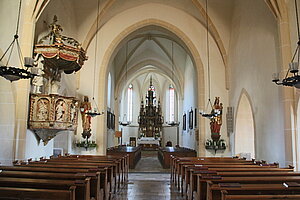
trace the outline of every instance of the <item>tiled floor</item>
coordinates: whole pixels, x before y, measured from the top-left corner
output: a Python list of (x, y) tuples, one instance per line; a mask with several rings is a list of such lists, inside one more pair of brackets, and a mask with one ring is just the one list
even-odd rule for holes
[(114, 200), (183, 200), (178, 191), (174, 188), (170, 182), (170, 170), (162, 168), (157, 157), (157, 151), (143, 151), (141, 159), (134, 169), (130, 171), (128, 179), (128, 185), (122, 189), (114, 196)]
[(142, 155), (140, 160), (135, 167), (135, 169), (130, 169), (130, 172), (162, 172), (166, 173), (170, 172), (170, 169), (163, 169), (158, 159), (157, 152), (158, 151), (142, 151)]
[(170, 184), (170, 173), (129, 173), (129, 181), (127, 186), (118, 192), (114, 199), (117, 200), (183, 200), (178, 191), (173, 188), (172, 184)]

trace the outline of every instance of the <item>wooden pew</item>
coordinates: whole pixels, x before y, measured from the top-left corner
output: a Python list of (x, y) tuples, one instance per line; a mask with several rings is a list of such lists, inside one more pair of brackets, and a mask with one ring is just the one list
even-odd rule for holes
[(112, 156), (123, 156), (128, 155), (129, 167), (129, 168), (134, 169), (137, 163), (141, 158), (141, 152), (142, 148), (141, 146), (135, 147), (121, 146), (119, 146), (117, 147), (108, 148), (107, 151), (107, 155)]
[(296, 194), (280, 195), (281, 194), (273, 195), (263, 195), (259, 194), (253, 195), (254, 194), (244, 195), (238, 194), (232, 195), (228, 194), (227, 190), (223, 190), (221, 191), (222, 195), (222, 200), (253, 200), (274, 199), (284, 199), (295, 200), (299, 200), (300, 198), (300, 194)]
[(207, 167), (200, 169), (202, 168), (196, 168), (190, 167), (186, 172), (186, 181), (184, 187), (188, 188), (187, 189), (187, 199), (192, 199), (193, 197), (193, 192), (196, 191), (197, 187), (197, 174), (211, 175), (228, 176), (242, 176), (243, 173), (245, 177), (246, 176), (252, 176), (257, 173), (259, 174), (256, 176), (272, 175), (282, 176), (289, 175), (297, 175), (300, 173), (296, 174), (293, 174), (294, 169), (292, 168), (274, 168), (272, 167), (268, 168), (264, 167), (260, 168), (207, 168)]
[(71, 185), (72, 186), (76, 186), (75, 193), (75, 199), (78, 200), (90, 200), (90, 178), (86, 178), (85, 180), (56, 180), (42, 179), (22, 178), (0, 177), (0, 187), (10, 187), (17, 188), (15, 187), (24, 188), (32, 188), (47, 189), (66, 190), (70, 190)]
[[(58, 171), (62, 169), (63, 169), (67, 170), (71, 172), (76, 170), (79, 169), (84, 169), (90, 172), (100, 172), (100, 180), (101, 180), (100, 184), (100, 188), (103, 188), (103, 193), (104, 199), (108, 200), (110, 197), (111, 189), (110, 185), (112, 184), (109, 181), (111, 177), (110, 173), (111, 173), (112, 170), (110, 170), (106, 167), (103, 168), (103, 167), (92, 165), (79, 166), (58, 164), (56, 165), (52, 165), (44, 163), (40, 164), (33, 163), (29, 163), (27, 164), (15, 165), (15, 167), (26, 168), (24, 169), (31, 170), (28, 168), (32, 168), (32, 170), (36, 170), (38, 167), (41, 171), (41, 168), (44, 168), (44, 170), (49, 171)], [(1, 166), (0, 169), (2, 168)]]
[(66, 180), (84, 180), (88, 177), (91, 178), (90, 181), (90, 192), (91, 198), (94, 198), (98, 200), (103, 199), (103, 189), (100, 188), (100, 174), (99, 172), (95, 173), (69, 173), (49, 172), (21, 171), (17, 171), (11, 170), (13, 171), (5, 170), (1, 170), (0, 173), (0, 177), (5, 177), (26, 178), (45, 179)]
[(172, 159), (171, 160), (171, 156), (182, 157), (196, 157), (197, 153), (196, 151), (188, 148), (180, 147), (160, 147), (158, 150), (158, 158), (160, 162), (164, 169), (165, 168), (170, 168)]
[(185, 158), (174, 158), (173, 161), (173, 171), (172, 171), (174, 179), (173, 177), (173, 179), (176, 187), (176, 184), (179, 189), (180, 187), (180, 181), (181, 177), (183, 174), (183, 168), (182, 170), (183, 165), (194, 165), (200, 167), (202, 167), (203, 164), (212, 164), (221, 165), (221, 164), (229, 166), (231, 164), (249, 165), (253, 165), (253, 167), (254, 167), (258, 166), (252, 161), (240, 160), (233, 158), (217, 158), (213, 157), (205, 158), (196, 158), (192, 157), (187, 159)]
[[(247, 168), (243, 170), (256, 169), (253, 171), (260, 170), (265, 171), (271, 169), (278, 169), (278, 165), (275, 163), (270, 165), (265, 162), (261, 162), (247, 161), (243, 159), (231, 158), (228, 157), (224, 158), (179, 158), (173, 157), (172, 166), (171, 171), (172, 169), (171, 179), (180, 190), (183, 196), (187, 193), (186, 199), (192, 199), (193, 195), (193, 191), (194, 191), (197, 185), (193, 179), (188, 177), (195, 177), (187, 175), (187, 172), (191, 172), (190, 171), (189, 167), (193, 168), (193, 167), (201, 169), (206, 171), (205, 173), (217, 174), (210, 170), (208, 172), (208, 168), (213, 167), (217, 169), (221, 167), (225, 169), (230, 169), (229, 172), (232, 171), (232, 166), (234, 170), (235, 169), (240, 168), (240, 169)], [(294, 169), (279, 169), (281, 171), (291, 171)], [(192, 180), (193, 183), (191, 184), (188, 183)]]
[[(277, 190), (282, 190), (284, 189), (279, 189), (281, 188), (285, 188), (285, 190), (290, 190), (295, 189), (300, 191), (300, 187), (286, 188), (288, 187), (283, 186), (284, 181), (285, 182), (300, 182), (300, 176), (273, 176), (267, 177), (269, 176), (266, 176), (262, 177), (223, 177), (220, 179), (204, 178), (206, 177), (199, 178), (198, 176), (197, 191), (198, 199), (216, 200), (221, 199), (221, 193), (222, 187), (218, 187), (221, 185), (232, 185), (232, 183), (245, 184), (254, 186), (259, 185), (256, 183), (264, 184), (267, 188), (271, 184), (278, 184), (282, 186), (283, 187), (281, 187)], [(231, 186), (230, 189), (232, 188)], [(260, 187), (255, 187), (258, 188)]]
[(27, 164), (32, 165), (42, 165), (46, 164), (53, 165), (59, 165), (64, 164), (62, 165), (81, 166), (87, 166), (87, 165), (99, 168), (103, 167), (107, 167), (109, 171), (109, 175), (108, 179), (110, 183), (110, 189), (111, 187), (113, 193), (115, 193), (118, 187), (119, 189), (120, 185), (120, 178), (118, 168), (118, 164), (114, 163), (116, 162), (106, 161), (93, 161), (87, 160), (89, 161), (75, 160), (70, 160), (66, 159), (58, 160), (50, 160), (52, 159), (42, 162), (32, 162)]
[[(126, 183), (128, 178), (129, 160), (129, 156), (127, 155), (122, 156), (114, 155), (101, 156), (95, 155), (68, 155), (66, 156), (61, 156), (57, 158), (53, 158), (53, 160), (75, 160), (88, 161), (86, 162), (93, 161), (116, 161), (121, 163), (118, 168), (119, 168), (119, 172), (121, 173), (119, 178), (122, 184), (124, 184)], [(48, 159), (44, 159), (42, 160), (46, 160)]]
[(232, 162), (251, 162), (253, 163), (255, 161), (247, 161), (244, 159), (240, 159), (237, 157), (177, 157), (172, 155), (170, 156), (171, 162), (171, 179), (174, 183), (176, 180), (176, 172), (178, 171), (177, 168), (177, 164), (178, 162), (191, 161), (209, 161), (218, 162), (218, 161), (222, 162), (226, 161), (225, 162), (229, 161)]
[[(30, 158), (27, 163), (22, 163), (16, 167), (9, 167), (11, 168), (0, 166), (3, 170), (7, 170), (0, 173), (0, 183), (5, 181), (8, 182), (13, 179), (18, 180), (16, 184), (20, 186), (31, 179), (36, 180), (40, 183), (43, 182), (37, 186), (41, 187), (46, 184), (50, 184), (48, 187), (57, 187), (58, 184), (52, 186), (50, 183), (43, 183), (45, 177), (46, 177), (48, 181), (59, 181), (59, 183), (68, 183), (65, 181), (73, 181), (77, 183), (84, 180), (86, 181), (85, 176), (90, 181), (94, 179), (96, 181), (91, 190), (82, 190), (86, 193), (90, 193), (94, 198), (101, 200), (102, 198), (98, 191), (104, 190), (104, 198), (108, 200), (111, 196), (111, 188), (115, 188), (116, 183), (120, 187), (121, 181), (125, 184), (126, 174), (128, 172), (127, 168), (128, 161), (127, 156), (122, 157), (116, 156), (88, 156), (83, 158), (79, 156), (73, 157), (66, 156), (68, 157), (63, 157), (48, 159), (41, 158), (41, 161), (37, 162), (33, 162)], [(76, 189), (77, 199), (90, 199), (90, 194), (84, 197), (77, 194), (80, 189)], [(32, 182), (26, 184), (26, 187), (30, 187), (31, 183), (33, 185), (35, 184)], [(98, 174), (97, 178), (96, 178), (90, 174)], [(79, 184), (77, 188), (82, 187)]]
[(188, 188), (187, 195), (187, 199), (190, 199), (189, 200), (193, 198), (193, 193), (196, 192), (197, 188), (197, 175), (200, 174), (209, 175), (230, 176), (241, 176), (245, 174), (244, 176), (252, 176), (256, 174), (257, 172), (258, 176), (280, 176), (291, 175), (291, 176), (295, 175), (299, 175), (299, 173), (294, 174), (293, 169), (294, 168), (205, 168), (199, 171), (199, 169), (195, 169), (191, 168), (191, 169), (187, 171), (190, 174), (185, 176), (191, 178), (187, 179), (188, 181), (186, 188), (187, 187)]
[[(204, 162), (198, 161), (196, 162), (185, 162), (179, 163), (179, 170), (177, 173), (177, 182), (179, 183), (177, 186), (179, 190), (181, 190), (182, 195), (183, 193), (183, 186), (185, 178), (185, 170), (190, 166), (199, 167), (197, 168), (208, 167), (218, 167), (222, 166), (222, 168), (232, 168), (230, 167), (238, 168), (242, 168), (240, 167), (247, 168), (261, 168), (261, 166), (249, 163), (225, 162), (221, 163), (221, 162), (216, 163), (212, 162)], [(274, 167), (270, 165), (271, 166), (263, 166), (266, 167)], [(273, 166), (276, 167), (278, 166)]]
[(1, 199), (29, 199), (50, 200), (76, 200), (75, 197), (75, 192), (76, 186), (72, 186), (67, 190), (46, 189), (30, 188), (26, 188), (6, 187), (0, 187), (0, 195)]

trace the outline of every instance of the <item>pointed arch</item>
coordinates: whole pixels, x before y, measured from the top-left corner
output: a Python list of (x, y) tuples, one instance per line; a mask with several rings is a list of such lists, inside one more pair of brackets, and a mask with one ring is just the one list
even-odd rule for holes
[[(187, 35), (174, 25), (162, 20), (150, 18), (151, 19), (142, 20), (135, 23), (129, 26), (124, 30), (117, 35), (110, 44), (104, 53), (101, 65), (100, 65), (98, 74), (99, 80), (99, 86), (107, 84), (108, 64), (113, 53), (117, 47), (120, 42), (129, 35), (136, 30), (146, 26), (153, 25), (164, 28), (170, 30), (181, 38), (181, 39), (187, 46), (190, 52), (195, 65), (197, 75), (197, 79), (198, 95), (197, 93), (198, 104), (199, 109), (204, 107), (204, 98), (205, 94), (204, 87), (205, 89), (204, 77), (204, 73), (203, 64), (199, 54), (198, 50), (195, 45), (190, 39)], [(97, 142), (102, 147), (97, 149), (97, 152), (101, 154), (105, 154), (106, 146), (106, 136), (104, 133), (105, 130), (100, 127), (104, 127), (105, 117), (102, 118), (100, 117), (97, 124), (100, 128), (97, 134)], [(98, 100), (98, 104), (100, 108), (106, 106), (106, 98), (104, 98), (107, 94), (106, 87), (98, 87), (98, 93), (99, 97)], [(203, 121), (199, 127), (200, 131), (203, 134), (205, 133), (205, 126)], [(199, 149), (199, 155), (204, 155), (205, 151), (202, 145)], [(204, 136), (200, 134), (199, 143), (204, 143)]]
[(234, 150), (236, 155), (237, 154), (250, 153), (251, 157), (255, 159), (255, 133), (254, 118), (253, 111), (251, 103), (251, 101), (248, 94), (245, 89), (243, 89), (240, 96), (238, 104), (236, 113), (235, 134), (235, 146)]

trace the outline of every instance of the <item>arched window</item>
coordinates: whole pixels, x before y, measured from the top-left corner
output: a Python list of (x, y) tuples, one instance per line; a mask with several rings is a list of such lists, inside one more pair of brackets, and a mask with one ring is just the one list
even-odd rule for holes
[(128, 88), (127, 97), (128, 101), (127, 102), (127, 121), (131, 121), (130, 122), (132, 121), (133, 105), (133, 86), (131, 83)]
[(175, 114), (175, 98), (174, 93), (175, 93), (173, 85), (170, 85), (169, 88), (169, 112), (170, 110), (169, 115), (169, 120), (172, 121), (170, 122), (175, 121), (175, 116), (174, 118)]

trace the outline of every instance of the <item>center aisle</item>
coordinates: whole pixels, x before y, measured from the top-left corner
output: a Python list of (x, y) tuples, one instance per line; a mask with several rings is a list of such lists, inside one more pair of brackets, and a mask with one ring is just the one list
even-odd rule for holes
[(136, 169), (130, 169), (130, 172), (160, 172), (169, 173), (170, 171), (170, 169), (163, 169), (158, 159), (158, 152), (156, 151), (142, 151), (141, 154), (141, 159), (137, 164), (135, 168)]
[(128, 186), (117, 193), (114, 199), (117, 200), (183, 200), (179, 193), (170, 183), (170, 174), (164, 173), (129, 173), (129, 179)]
[(180, 194), (170, 183), (170, 169), (163, 169), (158, 159), (157, 155), (157, 151), (142, 151), (142, 155), (141, 159), (136, 166), (135, 169), (130, 169), (128, 180), (128, 185), (117, 193), (113, 199), (116, 200), (183, 200)]

